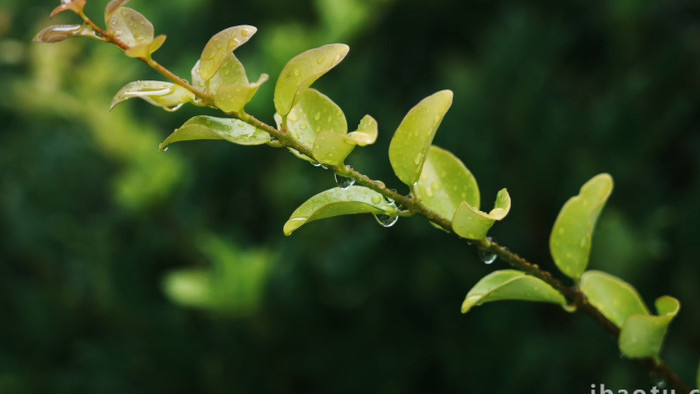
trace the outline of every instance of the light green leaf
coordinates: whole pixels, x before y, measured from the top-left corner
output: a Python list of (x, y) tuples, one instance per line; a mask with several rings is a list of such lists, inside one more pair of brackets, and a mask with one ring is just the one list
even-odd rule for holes
[(622, 327), (629, 316), (636, 314), (649, 315), (648, 309), (635, 289), (629, 284), (621, 279), (609, 274), (599, 271), (586, 271), (581, 277), (579, 286), (581, 290), (588, 299), (588, 301), (606, 317), (618, 327)]
[(129, 0), (113, 0), (109, 2), (105, 9), (105, 21), (107, 26), (109, 26), (112, 17), (117, 10), (125, 5), (131, 1)]
[(378, 134), (378, 129), (376, 120), (369, 115), (365, 115), (360, 122), (357, 130), (347, 134), (338, 134), (334, 132), (325, 130), (319, 133), (314, 142), (312, 150), (314, 158), (320, 163), (330, 165), (342, 165), (345, 159), (352, 151), (356, 145), (365, 146), (375, 142)]
[(326, 131), (343, 135), (347, 133), (347, 122), (343, 111), (329, 98), (315, 89), (307, 89), (297, 104), (289, 113), (287, 119), (287, 127), (290, 134), (297, 140), (311, 150), (318, 134), (322, 131)]
[(594, 228), (598, 217), (613, 188), (613, 181), (611, 175), (603, 173), (594, 177), (583, 185), (578, 195), (571, 198), (563, 206), (554, 224), (550, 238), (550, 251), (557, 266), (565, 275), (577, 280), (586, 269), (588, 264)]
[(313, 196), (293, 212), (290, 218), (285, 224), (283, 230), (285, 235), (289, 236), (294, 231), (303, 225), (312, 221), (337, 216), (364, 213), (381, 214), (391, 216), (395, 216), (400, 213), (396, 206), (387, 202), (382, 195), (368, 188), (361, 186), (351, 186), (345, 189), (337, 188), (330, 189)]
[(200, 59), (200, 66), (199, 68), (200, 76), (205, 80), (212, 78), (220, 68), (231, 52), (248, 41), (256, 32), (258, 28), (248, 25), (241, 25), (228, 28), (214, 35), (208, 42), (203, 50)]
[(619, 338), (619, 346), (622, 353), (626, 356), (632, 358), (645, 358), (650, 357), (654, 358), (659, 356), (668, 327), (671, 322), (680, 310), (680, 304), (678, 300), (669, 296), (664, 296), (657, 299), (655, 304), (657, 310), (658, 316), (652, 316), (641, 314), (637, 314), (629, 316), (622, 326)]
[(128, 7), (120, 7), (113, 13), (107, 26), (110, 33), (130, 47), (134, 47), (143, 44), (150, 44), (154, 39), (154, 27), (148, 19), (140, 13)]
[(508, 269), (493, 272), (481, 279), (468, 293), (462, 305), (461, 312), (466, 313), (474, 306), (478, 306), (488, 302), (506, 300), (517, 300), (554, 303), (566, 307), (566, 300), (563, 295), (541, 279), (528, 275), (521, 271)]
[(159, 35), (152, 41), (148, 43), (141, 44), (131, 47), (124, 52), (128, 57), (135, 58), (150, 58), (152, 54), (160, 48), (164, 43), (166, 39), (166, 35)]
[(500, 221), (509, 213), (511, 206), (511, 199), (506, 188), (498, 191), (494, 207), (488, 214), (470, 205), (468, 202), (464, 201), (459, 205), (452, 220), (452, 227), (454, 232), (461, 237), (468, 239), (477, 240), (485, 239), (489, 230), (493, 225), (495, 221)]
[(274, 96), (274, 102), (277, 113), (285, 117), (292, 109), (301, 98), (305, 92), (316, 80), (329, 71), (342, 61), (349, 51), (349, 47), (344, 44), (329, 44), (320, 47), (308, 50), (291, 59), (285, 66), (281, 72), (276, 84)]
[(102, 40), (90, 26), (86, 25), (53, 25), (41, 30), (33, 39), (34, 42), (50, 43), (59, 42), (74, 37), (87, 37), (95, 39)]
[(435, 134), (446, 113), (452, 104), (453, 94), (451, 90), (443, 90), (425, 98), (410, 110), (404, 118), (392, 138), (389, 149), (389, 158), (394, 171), (399, 179), (407, 185), (412, 186), (418, 180), (429, 149), (432, 143)]
[(135, 81), (126, 85), (116, 93), (113, 99), (110, 110), (122, 102), (134, 98), (140, 98), (153, 105), (158, 106), (170, 112), (177, 110), (184, 104), (194, 100), (194, 94), (182, 87), (168, 82), (160, 81)]
[(260, 145), (270, 142), (270, 138), (269, 134), (249, 124), (237, 119), (227, 118), (220, 118), (208, 116), (195, 116), (184, 123), (181, 127), (177, 129), (160, 144), (159, 150), (163, 150), (169, 145), (175, 142), (193, 140), (224, 140), (241, 145)]
[(480, 196), (477, 183), (473, 175), (459, 159), (450, 152), (433, 145), (429, 151), (420, 176), (414, 188), (415, 196), (432, 210), (446, 218), (452, 218), (459, 205), (464, 201), (478, 209), (480, 205)]
[(69, 10), (78, 13), (82, 12), (86, 3), (86, 0), (62, 0), (60, 5), (53, 10), (50, 15), (50, 18), (52, 18), (58, 14), (65, 11)]

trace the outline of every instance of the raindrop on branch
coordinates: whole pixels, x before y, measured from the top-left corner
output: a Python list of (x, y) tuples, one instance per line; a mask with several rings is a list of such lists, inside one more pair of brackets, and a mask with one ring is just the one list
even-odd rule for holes
[(346, 189), (353, 185), (354, 185), (355, 181), (354, 179), (346, 177), (339, 175), (336, 173), (334, 175), (336, 183), (341, 189)]
[(394, 225), (398, 220), (398, 216), (392, 216), (381, 214), (373, 214), (375, 218), (380, 225), (384, 227), (390, 227)]
[(491, 264), (496, 260), (497, 256), (495, 253), (490, 252), (480, 249), (478, 251), (478, 255), (481, 261), (488, 265), (489, 264)]

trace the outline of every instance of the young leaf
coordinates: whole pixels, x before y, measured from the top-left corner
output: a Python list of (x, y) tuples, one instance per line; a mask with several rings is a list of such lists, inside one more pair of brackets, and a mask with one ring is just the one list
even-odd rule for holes
[(351, 186), (345, 189), (337, 188), (329, 189), (314, 196), (305, 202), (293, 212), (290, 218), (285, 224), (283, 230), (285, 235), (289, 236), (290, 234), (301, 226), (312, 221), (337, 216), (364, 213), (378, 214), (392, 216), (398, 215), (399, 211), (396, 206), (387, 202), (382, 195), (368, 188), (361, 186)]
[(288, 130), (293, 137), (311, 150), (318, 134), (322, 131), (326, 131), (343, 135), (347, 133), (347, 122), (344, 114), (340, 107), (329, 98), (315, 89), (307, 89), (297, 104), (289, 113), (287, 117), (287, 124)]
[(166, 35), (159, 35), (150, 42), (133, 46), (126, 50), (125, 53), (128, 57), (135, 58), (150, 58), (152, 54), (160, 48), (164, 43), (166, 39)]
[(109, 26), (112, 17), (117, 10), (125, 5), (131, 1), (129, 0), (113, 0), (109, 2), (105, 9), (105, 21), (107, 26)]
[(622, 326), (619, 338), (619, 348), (624, 355), (631, 358), (645, 358), (650, 357), (655, 358), (659, 356), (668, 327), (670, 323), (680, 310), (680, 304), (678, 300), (669, 296), (664, 296), (657, 299), (655, 304), (657, 310), (658, 316), (638, 315), (633, 315), (629, 316)]
[(588, 264), (594, 228), (598, 217), (613, 188), (613, 181), (611, 175), (603, 173), (594, 177), (583, 185), (578, 195), (568, 200), (561, 209), (553, 227), (550, 238), (550, 252), (558, 268), (566, 275), (576, 280), (581, 276), (586, 269)]
[(274, 95), (274, 103), (277, 112), (285, 118), (300, 99), (305, 92), (316, 80), (329, 71), (342, 61), (349, 51), (349, 47), (344, 44), (329, 44), (320, 47), (308, 50), (291, 59), (285, 66), (281, 72), (276, 85)]
[(158, 106), (170, 112), (177, 110), (184, 104), (193, 101), (195, 97), (190, 91), (178, 85), (172, 83), (161, 81), (135, 81), (126, 85), (114, 96), (110, 110), (122, 102), (132, 98), (140, 98), (153, 105)]
[(502, 220), (508, 213), (511, 207), (511, 200), (506, 188), (497, 192), (497, 195), (494, 207), (488, 214), (470, 205), (468, 202), (464, 201), (459, 205), (452, 219), (452, 228), (455, 233), (461, 237), (468, 239), (477, 240), (485, 239), (489, 229), (493, 226), (494, 222)]
[(145, 44), (150, 44), (154, 39), (154, 27), (148, 19), (140, 13), (128, 7), (120, 7), (114, 11), (107, 25), (109, 33), (113, 34), (117, 38), (128, 46), (133, 47)]
[(96, 34), (96, 33), (92, 28), (87, 25), (53, 25), (41, 30), (33, 39), (34, 42), (52, 43), (62, 41), (74, 37), (87, 37), (102, 40), (103, 38)]
[(414, 188), (415, 196), (432, 210), (446, 218), (452, 218), (461, 202), (465, 201), (470, 205), (478, 209), (480, 205), (480, 196), (477, 183), (473, 175), (459, 159), (450, 152), (433, 145), (428, 152), (421, 174)]
[(270, 142), (270, 138), (269, 134), (249, 124), (237, 119), (227, 118), (219, 118), (208, 116), (195, 116), (184, 123), (181, 127), (177, 129), (160, 144), (159, 150), (163, 150), (169, 145), (175, 142), (193, 140), (224, 140), (241, 145), (260, 145)]
[(566, 306), (566, 300), (563, 295), (548, 284), (540, 279), (526, 274), (520, 271), (510, 269), (493, 272), (481, 279), (468, 293), (461, 307), (461, 312), (466, 313), (474, 306), (478, 306), (488, 302), (504, 300), (517, 300), (554, 303), (562, 306)]
[(376, 140), (378, 132), (377, 122), (370, 115), (365, 115), (360, 122), (357, 130), (347, 134), (339, 134), (325, 130), (320, 132), (316, 138), (312, 150), (314, 158), (320, 163), (330, 165), (342, 165), (345, 159), (352, 151), (356, 145), (365, 146), (374, 143)]
[(410, 110), (404, 118), (392, 138), (389, 149), (389, 158), (394, 171), (399, 179), (404, 183), (411, 186), (418, 180), (429, 149), (435, 134), (444, 116), (452, 104), (453, 94), (451, 90), (443, 90), (425, 98)]
[(649, 315), (648, 309), (635, 289), (628, 283), (612, 275), (599, 271), (587, 271), (581, 276), (579, 285), (581, 290), (588, 299), (588, 301), (606, 317), (618, 327), (622, 327), (628, 317), (635, 314), (644, 315)]
[(69, 10), (79, 14), (83, 10), (87, 0), (61, 0), (61, 4), (52, 11), (49, 18), (52, 18), (56, 15), (62, 12)]
[(213, 77), (227, 58), (229, 54), (237, 48), (245, 43), (255, 34), (257, 30), (254, 26), (246, 25), (241, 25), (228, 28), (214, 35), (208, 42), (203, 50), (200, 59), (199, 71), (202, 78), (207, 80)]

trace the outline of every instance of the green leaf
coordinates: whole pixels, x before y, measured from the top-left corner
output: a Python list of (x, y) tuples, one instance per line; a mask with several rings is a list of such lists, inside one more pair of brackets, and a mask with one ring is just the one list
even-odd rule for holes
[(392, 138), (389, 149), (389, 158), (394, 171), (399, 179), (404, 183), (411, 186), (418, 180), (429, 149), (432, 143), (435, 134), (444, 116), (452, 104), (453, 94), (451, 90), (443, 90), (425, 98), (410, 110), (404, 118)]
[(508, 269), (493, 272), (481, 279), (468, 293), (462, 305), (461, 309), (462, 313), (466, 313), (474, 306), (478, 306), (488, 302), (506, 300), (517, 300), (554, 303), (566, 307), (566, 300), (564, 296), (547, 283), (535, 277), (528, 275), (521, 271)]
[(321, 131), (325, 131), (343, 135), (347, 133), (347, 122), (344, 114), (340, 107), (329, 98), (315, 89), (308, 89), (302, 96), (298, 103), (289, 113), (287, 119), (287, 127), (290, 134), (299, 142), (310, 149), (312, 148), (317, 136)]
[(376, 120), (369, 115), (365, 115), (360, 122), (357, 130), (347, 134), (338, 134), (334, 132), (325, 130), (321, 131), (316, 138), (312, 150), (314, 159), (323, 164), (330, 165), (342, 165), (345, 159), (352, 151), (356, 145), (365, 146), (375, 142), (378, 134), (378, 129)]
[(113, 35), (118, 39), (130, 47), (135, 47), (144, 44), (150, 44), (154, 39), (154, 27), (148, 19), (140, 13), (128, 7), (120, 7), (114, 11), (107, 25), (109, 33)]
[(488, 214), (470, 205), (468, 202), (464, 201), (459, 205), (452, 220), (452, 228), (455, 233), (461, 237), (468, 239), (477, 240), (485, 239), (489, 230), (493, 225), (495, 221), (500, 221), (509, 213), (511, 206), (511, 199), (506, 188), (498, 191), (494, 207)]
[(128, 57), (135, 58), (150, 58), (152, 54), (158, 50), (164, 43), (166, 39), (166, 35), (159, 35), (150, 42), (148, 43), (141, 44), (131, 47), (124, 52)]
[(433, 145), (428, 152), (421, 174), (414, 188), (415, 196), (432, 210), (444, 217), (449, 218), (453, 217), (459, 205), (464, 201), (473, 207), (480, 208), (480, 197), (477, 183), (473, 175), (459, 159), (450, 152)]
[(105, 22), (108, 27), (112, 18), (112, 17), (116, 11), (131, 1), (129, 0), (113, 0), (109, 2), (105, 9)]
[(58, 14), (65, 11), (69, 10), (74, 12), (78, 14), (83, 10), (87, 0), (62, 0), (60, 5), (53, 10), (50, 15), (50, 18), (52, 18)]
[(678, 313), (680, 309), (680, 304), (678, 300), (669, 296), (664, 296), (657, 299), (655, 304), (657, 310), (658, 316), (650, 316), (642, 314), (637, 314), (629, 316), (622, 326), (619, 338), (619, 346), (622, 353), (626, 356), (632, 358), (645, 358), (650, 357), (655, 358), (659, 356), (668, 327), (670, 323)]
[(248, 41), (257, 31), (256, 27), (248, 25), (241, 25), (228, 28), (214, 35), (207, 43), (200, 57), (200, 65), (199, 70), (201, 77), (205, 80), (212, 78), (220, 68), (231, 52)]
[(364, 213), (380, 214), (391, 216), (395, 216), (400, 213), (396, 206), (387, 202), (382, 195), (368, 188), (361, 186), (352, 186), (345, 189), (337, 188), (330, 189), (320, 193), (312, 197), (296, 209), (292, 214), (290, 218), (285, 224), (283, 230), (285, 235), (289, 236), (294, 231), (303, 225), (316, 220), (337, 216)]
[(270, 138), (269, 134), (249, 124), (237, 119), (227, 118), (219, 118), (208, 116), (195, 116), (184, 123), (181, 127), (177, 129), (160, 144), (159, 150), (163, 150), (169, 145), (175, 142), (193, 140), (224, 140), (241, 145), (260, 145), (270, 142)]
[(637, 314), (645, 315), (649, 315), (648, 309), (635, 289), (628, 283), (612, 275), (599, 271), (587, 271), (581, 276), (579, 285), (581, 290), (588, 299), (588, 301), (606, 317), (618, 327), (622, 327), (629, 316)]
[(149, 103), (171, 112), (177, 110), (184, 104), (193, 101), (195, 97), (193, 93), (186, 89), (172, 83), (161, 81), (135, 81), (126, 85), (116, 93), (113, 99), (110, 110), (122, 102), (134, 98), (140, 98)]
[(50, 43), (58, 42), (75, 37), (87, 37), (95, 39), (102, 40), (90, 26), (86, 25), (53, 25), (41, 30), (33, 39), (34, 42)]
[(561, 209), (553, 227), (550, 238), (550, 252), (558, 268), (566, 275), (576, 280), (581, 276), (586, 269), (588, 264), (594, 228), (598, 217), (613, 188), (613, 181), (611, 175), (603, 173), (594, 177), (583, 185), (578, 195), (568, 200)]
[(288, 114), (304, 94), (307, 89), (319, 78), (333, 68), (342, 61), (349, 51), (349, 47), (344, 44), (329, 44), (320, 47), (308, 50), (291, 59), (285, 66), (281, 72), (276, 85), (274, 95), (274, 103), (277, 112), (285, 118)]

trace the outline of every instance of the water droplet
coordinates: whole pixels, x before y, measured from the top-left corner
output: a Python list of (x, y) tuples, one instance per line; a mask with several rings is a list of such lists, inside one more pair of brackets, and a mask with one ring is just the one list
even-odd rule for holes
[(415, 164), (418, 165), (420, 164), (424, 154), (420, 153), (416, 155), (414, 161)]
[(326, 59), (326, 56), (322, 56), (318, 58), (317, 61), (318, 64), (322, 64)]
[(296, 122), (298, 120), (298, 116), (295, 111), (291, 111), (288, 116), (288, 120), (292, 122)]
[(250, 31), (247, 29), (242, 29), (240, 33), (242, 35), (240, 36), (246, 37), (250, 35)]
[(311, 164), (315, 167), (320, 167), (321, 165), (321, 163), (314, 161), (312, 161)]
[(351, 178), (346, 177), (339, 175), (336, 173), (334, 175), (336, 183), (341, 189), (346, 189), (353, 185), (355, 182), (355, 180)]
[(304, 130), (308, 128), (307, 124), (303, 123), (299, 125), (300, 129)]
[(317, 112), (314, 117), (314, 118), (316, 121), (320, 120), (321, 114), (320, 112)]
[(495, 253), (490, 252), (480, 249), (478, 251), (478, 255), (481, 261), (485, 263), (486, 264), (491, 264), (496, 260), (497, 256)]
[(380, 214), (373, 214), (375, 218), (380, 225), (384, 227), (390, 227), (394, 225), (398, 220), (398, 216), (392, 216)]
[(381, 203), (382, 199), (383, 198), (379, 195), (373, 195), (371, 199), (372, 203), (377, 204)]
[(163, 150), (163, 152), (167, 151), (169, 148), (170, 147), (165, 147)]
[(294, 69), (293, 73), (295, 77), (299, 77), (300, 75), (300, 71), (298, 69)]

